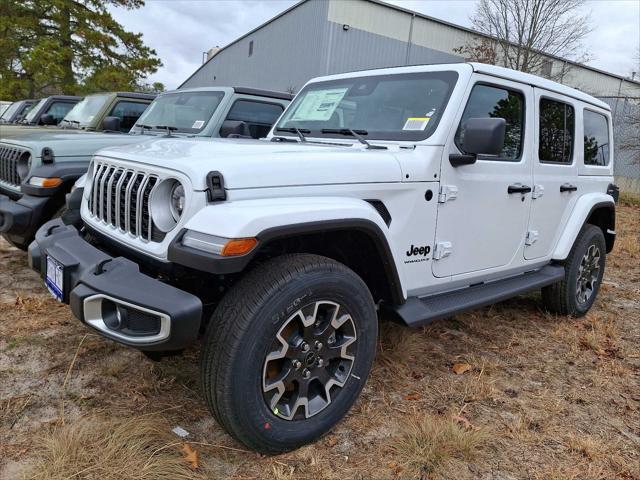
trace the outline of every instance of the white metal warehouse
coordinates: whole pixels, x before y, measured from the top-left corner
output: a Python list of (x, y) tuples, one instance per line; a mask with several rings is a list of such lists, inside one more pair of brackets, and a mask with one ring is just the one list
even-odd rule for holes
[[(182, 84), (179, 88), (219, 85), (235, 85), (295, 92), (311, 77), (356, 70), (394, 66), (465, 61), (453, 50), (482, 36), (472, 30), (376, 0), (303, 0), (221, 49), (212, 49), (207, 61)], [(560, 81), (565, 84), (601, 98), (611, 106), (614, 118), (614, 135), (618, 139), (624, 136), (640, 134), (626, 129), (623, 119), (632, 108), (637, 108), (640, 97), (640, 82), (556, 57), (549, 57), (541, 74), (554, 75), (568, 69)], [(617, 151), (615, 173), (623, 187), (640, 190), (640, 160), (625, 152)]]

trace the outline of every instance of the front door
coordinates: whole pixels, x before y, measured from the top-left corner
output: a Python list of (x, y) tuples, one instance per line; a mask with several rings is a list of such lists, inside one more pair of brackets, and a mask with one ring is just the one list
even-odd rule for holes
[(535, 100), (539, 118), (536, 123), (535, 148), (536, 154), (533, 162), (534, 192), (524, 257), (528, 260), (550, 255), (561, 231), (560, 226), (564, 225), (570, 213), (570, 207), (578, 198), (577, 189), (576, 134), (576, 109), (566, 97), (560, 97), (552, 93), (535, 88)]
[[(524, 263), (522, 252), (532, 194), (527, 190), (532, 186), (531, 149), (533, 138), (533, 92), (531, 87), (482, 75), (475, 75), (467, 93), (467, 101), (463, 111), (459, 114), (457, 127), (453, 128), (442, 160), (441, 175), (441, 194), (439, 200), (434, 253), (433, 272), (436, 277), (445, 277), (515, 265)], [(467, 119), (484, 117), (506, 118), (505, 146), (500, 156), (480, 156), (475, 164), (453, 167), (449, 161), (449, 153), (464, 153), (464, 132)]]

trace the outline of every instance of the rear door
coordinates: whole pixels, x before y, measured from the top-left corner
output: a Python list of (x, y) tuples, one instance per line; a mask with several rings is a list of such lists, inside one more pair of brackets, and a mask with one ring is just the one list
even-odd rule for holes
[(534, 176), (534, 187), (531, 214), (525, 243), (524, 258), (530, 260), (550, 255), (557, 240), (574, 204), (578, 197), (578, 181), (576, 122), (577, 107), (571, 99), (535, 87), (535, 98), (537, 114), (535, 141)]
[[(531, 195), (526, 190), (532, 183), (531, 158), (533, 107), (533, 92), (530, 86), (482, 75), (475, 75), (467, 93), (467, 101), (447, 144), (441, 168), (441, 190), (439, 198), (433, 269), (435, 277), (452, 276), (524, 263), (521, 251), (528, 220)], [(499, 156), (480, 156), (475, 164), (453, 167), (449, 161), (449, 153), (464, 153), (464, 131), (466, 122), (471, 118), (504, 117), (507, 123), (505, 145)]]

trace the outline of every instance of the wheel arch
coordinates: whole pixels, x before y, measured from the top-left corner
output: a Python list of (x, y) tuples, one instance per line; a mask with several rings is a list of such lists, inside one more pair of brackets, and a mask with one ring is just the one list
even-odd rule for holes
[(338, 219), (304, 223), (270, 228), (258, 235), (259, 245), (251, 264), (273, 256), (290, 253), (308, 253), (324, 256), (343, 263), (361, 277), (369, 288), (375, 301), (382, 300), (396, 304), (405, 303), (399, 276), (390, 247), (382, 230), (373, 221), (362, 219)]
[(569, 221), (568, 221), (552, 255), (552, 260), (566, 260), (580, 231), (585, 224), (595, 225), (601, 229), (605, 238), (607, 254), (612, 251), (615, 241), (615, 204), (611, 195), (601, 194), (589, 194), (579, 199), (573, 210)]

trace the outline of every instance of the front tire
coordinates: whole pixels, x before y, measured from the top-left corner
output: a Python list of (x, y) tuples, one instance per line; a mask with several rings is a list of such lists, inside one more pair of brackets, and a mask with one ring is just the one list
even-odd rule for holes
[(291, 450), (318, 439), (344, 417), (359, 395), (369, 374), (375, 355), (378, 326), (375, 305), (368, 289), (360, 277), (342, 264), (327, 258), (308, 254), (280, 256), (261, 265), (241, 279), (224, 298), (214, 313), (205, 336), (201, 362), (201, 376), (205, 400), (217, 421), (236, 439), (248, 447), (265, 454), (276, 454)]
[(560, 282), (542, 289), (542, 302), (549, 311), (563, 315), (570, 315), (576, 317), (580, 317), (586, 314), (592, 306), (596, 298), (604, 274), (606, 259), (606, 245), (604, 235), (599, 227), (586, 223), (581, 230), (565, 263), (565, 278)]

